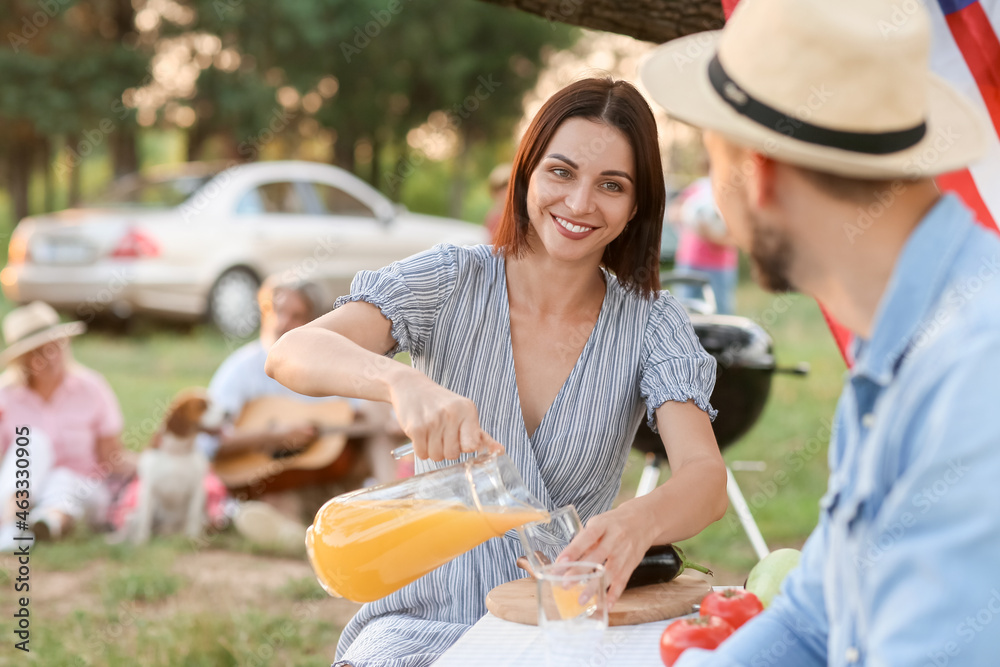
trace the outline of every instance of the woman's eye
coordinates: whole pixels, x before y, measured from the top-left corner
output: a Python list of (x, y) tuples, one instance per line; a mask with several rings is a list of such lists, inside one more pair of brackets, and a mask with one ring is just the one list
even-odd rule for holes
[(559, 177), (564, 178), (569, 177), (570, 173), (567, 169), (559, 167), (552, 169), (552, 173)]
[(622, 192), (623, 190), (622, 186), (616, 182), (608, 182), (604, 184), (609, 191), (616, 192)]

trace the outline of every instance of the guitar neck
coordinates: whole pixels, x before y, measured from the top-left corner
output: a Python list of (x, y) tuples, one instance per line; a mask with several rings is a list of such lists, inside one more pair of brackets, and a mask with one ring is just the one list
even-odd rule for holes
[(318, 425), (317, 429), (320, 436), (339, 434), (343, 434), (350, 438), (370, 435), (376, 432), (377, 428), (373, 425), (364, 423), (359, 424), (339, 425)]

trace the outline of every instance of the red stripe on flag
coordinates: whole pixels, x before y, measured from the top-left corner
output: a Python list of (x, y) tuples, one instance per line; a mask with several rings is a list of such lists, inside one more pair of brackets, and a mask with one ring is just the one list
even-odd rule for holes
[(978, 1), (945, 17), (955, 41), (963, 56), (974, 78), (986, 105), (987, 111), (998, 134), (1000, 134), (1000, 41), (994, 32), (985, 11)]
[(977, 186), (967, 168), (957, 171), (940, 175), (936, 179), (938, 186), (943, 190), (954, 192), (960, 196), (968, 207), (972, 209), (979, 224), (994, 232), (1000, 233), (995, 221), (992, 216), (988, 207), (982, 198)]
[(728, 20), (735, 8), (739, 0), (721, 0), (722, 7), (724, 14), (725, 19)]

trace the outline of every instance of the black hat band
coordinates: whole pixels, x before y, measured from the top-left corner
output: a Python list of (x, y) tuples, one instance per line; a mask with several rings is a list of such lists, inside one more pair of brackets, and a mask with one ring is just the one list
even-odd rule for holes
[(756, 99), (735, 82), (724, 69), (716, 54), (709, 63), (708, 70), (709, 79), (713, 87), (723, 100), (738, 113), (767, 128), (803, 142), (860, 153), (879, 155), (894, 153), (915, 146), (926, 135), (926, 123), (922, 122), (914, 128), (896, 131), (870, 133), (837, 130), (821, 127), (784, 113)]

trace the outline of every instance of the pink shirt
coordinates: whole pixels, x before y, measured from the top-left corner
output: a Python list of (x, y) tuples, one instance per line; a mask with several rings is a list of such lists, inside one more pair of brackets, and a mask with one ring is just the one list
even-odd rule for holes
[(677, 264), (699, 269), (710, 269), (715, 270), (735, 268), (738, 264), (738, 253), (735, 247), (715, 243), (702, 237), (692, 230), (682, 228), (677, 249), (675, 255), (675, 260)]
[(65, 378), (47, 402), (34, 391), (23, 385), (10, 385), (0, 389), (0, 457), (13, 441), (16, 427), (27, 425), (33, 431), (44, 431), (52, 441), (56, 467), (66, 467), (87, 477), (100, 478), (96, 446), (98, 439), (120, 434), (123, 427), (123, 418), (117, 398), (107, 381), (95, 371), (80, 367), (68, 368)]

